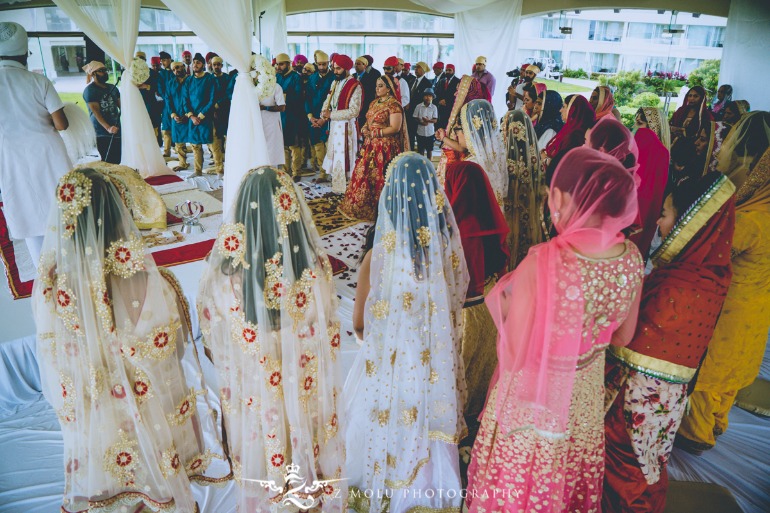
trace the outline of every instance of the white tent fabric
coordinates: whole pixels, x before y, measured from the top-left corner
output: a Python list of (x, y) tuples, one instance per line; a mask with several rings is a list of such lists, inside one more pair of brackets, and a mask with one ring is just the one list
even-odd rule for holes
[[(276, 55), (283, 52), (288, 54), (288, 48), (286, 16), (285, 0), (252, 0), (253, 4), (253, 9), (256, 25), (254, 28), (255, 33), (262, 43), (263, 48), (261, 53), (267, 57)], [(262, 17), (260, 22), (258, 21), (261, 12), (265, 13)]]
[[(140, 8), (141, 0), (54, 0), (55, 4), (62, 9), (89, 38), (125, 68), (130, 68), (138, 35)], [(118, 87), (121, 95), (121, 144), (122, 149), (121, 164), (138, 170), (143, 177), (172, 174), (157, 148), (157, 143), (150, 118), (138, 88), (130, 79), (129, 71), (125, 71)]]
[(508, 82), (505, 72), (518, 66), (515, 60), (518, 43), (522, 4), (523, 0), (412, 0), (413, 3), (424, 6), (445, 14), (455, 14), (456, 28), (454, 40), (455, 44), (455, 60), (458, 75), (469, 74), (477, 56), (487, 57), (487, 70), (494, 75), (497, 81), (495, 93), (492, 103), (498, 116), (507, 111), (505, 100)]
[(238, 70), (231, 106), (225, 160), (225, 172), (223, 198), (223, 215), (226, 215), (235, 198), (241, 179), (251, 169), (268, 164), (268, 151), (262, 124), (258, 94), (250, 74), (251, 62), (253, 17), (251, 3), (240, 0), (164, 0), (165, 4), (213, 50)]

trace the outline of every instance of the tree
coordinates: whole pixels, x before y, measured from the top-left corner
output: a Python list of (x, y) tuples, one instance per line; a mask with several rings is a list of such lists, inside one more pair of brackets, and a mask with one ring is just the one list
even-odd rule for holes
[(716, 93), (719, 83), (720, 60), (704, 60), (700, 65), (700, 66), (691, 72), (688, 80), (690, 87), (701, 86), (712, 96)]

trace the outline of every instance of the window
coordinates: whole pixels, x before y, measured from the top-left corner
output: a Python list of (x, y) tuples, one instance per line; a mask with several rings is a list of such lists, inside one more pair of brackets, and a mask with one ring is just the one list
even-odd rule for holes
[(619, 54), (599, 53), (595, 53), (591, 55), (591, 69), (593, 72), (606, 73), (617, 73)]
[(560, 33), (559, 26), (559, 20), (554, 18), (542, 18), (542, 23), (539, 38), (556, 39), (562, 39), (566, 36)]
[(722, 47), (724, 39), (724, 27), (706, 26), (689, 26), (687, 34), (687, 39), (690, 46), (715, 47)]
[(613, 42), (617, 42), (621, 41), (623, 29), (623, 22), (617, 22), (592, 21), (591, 20), (589, 30), (589, 40)]
[(373, 32), (384, 31), (401, 33), (418, 32), (437, 33), (435, 32), (454, 33), (454, 18), (419, 13), (392, 11), (360, 10), (342, 10), (332, 12), (300, 13), (287, 16), (287, 30), (294, 32), (315, 31), (332, 31), (337, 32), (366, 31)]

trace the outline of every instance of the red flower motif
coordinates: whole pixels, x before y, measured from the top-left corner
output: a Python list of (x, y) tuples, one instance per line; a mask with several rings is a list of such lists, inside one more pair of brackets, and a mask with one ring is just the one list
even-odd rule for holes
[(76, 189), (74, 185), (70, 183), (64, 183), (59, 189), (59, 197), (61, 201), (67, 202), (71, 202), (75, 197)]
[(68, 293), (62, 290), (58, 290), (60, 291), (57, 291), (57, 301), (60, 307), (64, 308), (70, 305), (71, 299)]
[(300, 358), (300, 367), (304, 369), (307, 364), (307, 363), (311, 361), (314, 357), (311, 355), (306, 354), (302, 354)]
[(307, 297), (305, 293), (303, 292), (298, 292), (295, 298), (295, 305), (299, 308), (304, 308), (307, 304)]
[(283, 284), (280, 282), (276, 282), (272, 287), (272, 292), (274, 296), (278, 297), (282, 297), (283, 293)]
[(334, 492), (334, 488), (332, 485), (328, 484), (324, 486), (324, 493), (327, 495), (332, 495)]
[(168, 345), (169, 339), (169, 335), (165, 332), (159, 332), (154, 338), (153, 342), (156, 348), (163, 348)]
[(290, 195), (290, 194), (283, 192), (279, 197), (279, 203), (280, 207), (284, 210), (288, 210), (292, 207), (293, 201)]
[(71, 459), (73, 460), (69, 460), (66, 466), (66, 472), (68, 473), (77, 472), (79, 468), (79, 460), (77, 459)]
[(340, 343), (340, 335), (339, 333), (335, 333), (335, 334), (332, 338), (330, 343), (332, 347), (336, 348), (339, 347)]
[(105, 290), (103, 294), (102, 300), (105, 305), (110, 306), (110, 301), (109, 296), (106, 290)]
[(277, 453), (271, 456), (271, 464), (275, 467), (279, 467), (283, 465), (284, 461), (284, 456), (281, 454)]
[(202, 466), (203, 462), (203, 460), (199, 458), (197, 459), (191, 463), (190, 468), (192, 471), (196, 470)]
[(184, 415), (188, 412), (190, 408), (190, 404), (188, 400), (185, 400), (180, 407), (179, 412), (180, 415)]
[(139, 380), (134, 382), (133, 390), (136, 395), (141, 396), (145, 395), (149, 390), (149, 385), (143, 381)]
[(111, 394), (114, 397), (120, 399), (124, 398), (126, 395), (125, 388), (121, 385), (117, 384), (112, 387)]
[(224, 248), (228, 251), (232, 252), (237, 251), (241, 244), (238, 238), (234, 235), (230, 235), (223, 241)]
[(255, 342), (257, 338), (257, 334), (256, 331), (250, 328), (244, 328), (242, 332), (242, 336), (245, 342), (250, 343), (251, 343)]
[(656, 403), (656, 404), (660, 402), (660, 394), (658, 393), (653, 393), (648, 396), (649, 401), (652, 403)]
[(271, 375), (269, 379), (270, 384), (273, 386), (279, 386), (282, 380), (282, 376), (280, 372), (278, 371), (274, 371)]
[(116, 464), (121, 467), (124, 467), (130, 465), (133, 459), (130, 453), (124, 451), (119, 453), (116, 457)]
[(178, 454), (174, 454), (173, 458), (172, 458), (170, 463), (172, 468), (176, 470), (180, 467), (180, 459)]
[(311, 376), (307, 376), (305, 379), (304, 384), (304, 389), (307, 391), (311, 389), (313, 385), (313, 379)]
[(252, 406), (254, 402), (254, 398), (250, 396), (246, 402), (247, 407), (248, 406)]
[(128, 262), (131, 258), (131, 253), (129, 249), (125, 247), (118, 247), (114, 253), (114, 258), (119, 262), (124, 264)]
[(634, 412), (636, 413), (632, 413), (632, 424), (634, 428), (638, 427), (642, 424), (644, 423), (646, 416), (642, 413), (638, 413)]
[[(136, 352), (136, 348), (132, 347), (128, 347), (130, 348), (127, 348), (128, 352), (128, 356), (131, 357), (135, 356)], [(122, 346), (120, 350), (121, 354), (126, 354), (123, 349)]]
[(62, 391), (62, 397), (65, 398), (68, 396), (68, 393), (66, 388), (64, 384), (62, 384), (64, 383), (60, 384)]
[(338, 419), (336, 412), (334, 415), (333, 413), (331, 420), (330, 419), (330, 424), (334, 427), (338, 426), (337, 425)]
[(317, 444), (316, 444), (313, 449), (314, 457), (318, 457), (320, 453), (320, 446)]

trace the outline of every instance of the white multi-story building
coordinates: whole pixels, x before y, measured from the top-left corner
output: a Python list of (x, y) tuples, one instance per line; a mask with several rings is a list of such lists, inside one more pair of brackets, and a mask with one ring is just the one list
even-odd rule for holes
[[(530, 17), (522, 20), (519, 38), (519, 48), (516, 61), (521, 62), (530, 57), (540, 58), (551, 57), (564, 68), (575, 69), (581, 68), (589, 73), (596, 72), (614, 73), (621, 70), (632, 70), (689, 73), (705, 59), (721, 59), (724, 36), (727, 19), (723, 17), (666, 11), (627, 9), (617, 10), (590, 10), (559, 12)], [(573, 33), (565, 35), (561, 32), (560, 27), (570, 27)]]

